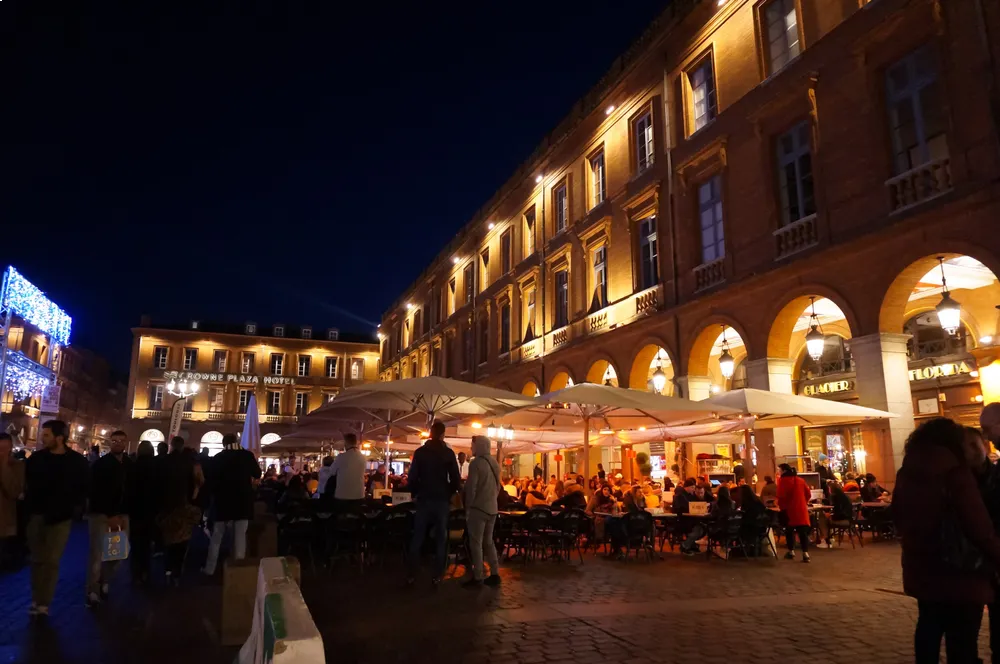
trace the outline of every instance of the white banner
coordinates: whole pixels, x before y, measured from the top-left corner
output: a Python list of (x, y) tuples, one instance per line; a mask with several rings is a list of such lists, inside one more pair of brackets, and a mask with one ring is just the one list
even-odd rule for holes
[(170, 424), (167, 437), (168, 443), (175, 436), (179, 435), (179, 433), (181, 426), (186, 398), (178, 398), (174, 403), (171, 411)]

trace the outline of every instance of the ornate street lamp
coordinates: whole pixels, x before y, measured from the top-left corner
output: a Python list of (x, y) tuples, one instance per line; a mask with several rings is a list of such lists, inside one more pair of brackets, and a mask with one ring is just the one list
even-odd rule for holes
[(193, 381), (189, 383), (183, 380), (178, 382), (172, 379), (166, 384), (166, 389), (169, 394), (176, 396), (182, 399), (195, 395), (199, 391), (200, 387), (199, 383)]
[(959, 303), (950, 296), (947, 286), (943, 264), (944, 260), (944, 256), (938, 256), (942, 280), (942, 299), (935, 308), (937, 313), (940, 325), (949, 335), (953, 335), (957, 333), (960, 327), (960, 321), (961, 307)]
[(809, 355), (814, 361), (819, 362), (823, 354), (825, 345), (825, 336), (821, 331), (818, 317), (815, 312), (815, 297), (810, 297), (811, 303), (810, 330), (805, 336), (807, 351)]
[(722, 325), (723, 332), (722, 333), (723, 338), (722, 343), (722, 353), (719, 360), (720, 368), (722, 374), (724, 378), (729, 379), (734, 375), (735, 364), (734, 359), (729, 350), (728, 343), (726, 337), (726, 329), (725, 325)]

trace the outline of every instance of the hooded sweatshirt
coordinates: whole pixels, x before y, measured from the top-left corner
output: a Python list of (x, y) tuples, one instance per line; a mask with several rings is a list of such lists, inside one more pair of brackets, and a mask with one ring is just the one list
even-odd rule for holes
[(468, 476), (465, 487), (465, 504), (467, 509), (474, 509), (489, 515), (496, 515), (498, 511), (497, 496), (501, 490), (500, 469), (497, 460), (490, 455), (490, 442), (488, 438), (483, 436), (473, 436), (472, 441), (472, 453), (474, 457), (469, 466)]

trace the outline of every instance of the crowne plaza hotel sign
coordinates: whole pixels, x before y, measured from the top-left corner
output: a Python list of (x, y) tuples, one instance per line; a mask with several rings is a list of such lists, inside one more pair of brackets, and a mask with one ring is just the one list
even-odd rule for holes
[(259, 384), (270, 385), (295, 385), (295, 378), (279, 376), (261, 376), (246, 374), (239, 374), (180, 371), (166, 371), (163, 375), (165, 380), (192, 381), (225, 382), (253, 385)]

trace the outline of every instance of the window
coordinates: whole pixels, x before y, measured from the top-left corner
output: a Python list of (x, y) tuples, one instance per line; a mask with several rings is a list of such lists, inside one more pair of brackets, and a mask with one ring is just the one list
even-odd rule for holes
[(311, 365), (311, 356), (302, 354), (300, 354), (298, 360), (298, 377), (307, 377), (310, 375)]
[(353, 358), (351, 361), (351, 380), (360, 380), (364, 379), (364, 359), (360, 358)]
[(253, 335), (257, 333), (256, 324), (251, 322), (245, 324), (245, 333), (248, 334)]
[(168, 352), (168, 348), (166, 347), (159, 346), (154, 348), (153, 359), (153, 367), (157, 369), (167, 369)]
[(499, 352), (502, 354), (510, 351), (510, 337), (511, 315), (510, 302), (505, 302), (500, 306), (499, 321), (500, 328), (499, 331), (500, 343)]
[(723, 258), (725, 254), (724, 243), (723, 216), (721, 189), (721, 177), (717, 174), (699, 186), (698, 191), (700, 223), (702, 243), (702, 263), (705, 264)]
[(463, 336), (463, 342), (464, 346), (463, 351), (463, 370), (467, 371), (471, 369), (472, 367), (474, 356), (474, 342), (471, 318), (466, 324)]
[(591, 187), (591, 207), (595, 207), (601, 204), (605, 199), (606, 187), (605, 164), (604, 152), (602, 151), (590, 159)]
[(160, 384), (158, 385), (152, 385), (150, 388), (149, 405), (149, 409), (154, 410), (160, 410), (163, 408), (164, 386)]
[(220, 413), (224, 411), (224, 398), (225, 390), (221, 387), (213, 387), (210, 392), (209, 409), (210, 412)]
[(183, 370), (194, 371), (197, 367), (197, 349), (184, 349), (184, 355)]
[(190, 397), (183, 400), (183, 412), (193, 412), (194, 398)]
[(228, 356), (228, 351), (224, 350), (215, 350), (213, 365), (215, 371), (220, 372), (227, 372)]
[(473, 301), (474, 293), (474, 265), (470, 263), (464, 268), (463, 279), (465, 294), (465, 299), (462, 305), (467, 305)]
[(947, 157), (946, 121), (941, 101), (941, 93), (934, 54), (930, 46), (924, 46), (908, 55), (887, 69), (886, 76), (889, 117), (894, 154), (894, 168), (896, 174), (903, 173), (929, 162)]
[(251, 352), (243, 352), (241, 355), (241, 373), (246, 374), (250, 374), (254, 372), (255, 354)]
[(450, 316), (456, 311), (456, 279), (452, 277), (449, 281), (447, 295), (447, 315)]
[(199, 328), (199, 321), (193, 319), (190, 323), (190, 329), (194, 330), (198, 330)]
[(484, 313), (480, 314), (478, 322), (479, 341), (478, 356), (478, 360), (480, 364), (487, 363), (489, 355), (489, 317)]
[(271, 415), (280, 415), (281, 405), (281, 391), (268, 391), (267, 396), (267, 403), (266, 414)]
[(420, 309), (416, 309), (413, 315), (413, 339), (416, 339), (418, 335), (422, 334), (422, 326), (423, 320), (422, 313)]
[(295, 408), (295, 415), (300, 416), (307, 414), (309, 411), (308, 400), (308, 393), (302, 392), (297, 392), (295, 396), (296, 397)]
[(301, 330), (301, 334), (303, 339), (312, 339), (312, 331), (311, 327), (303, 327)]
[(276, 337), (284, 337), (284, 326), (280, 325), (276, 325), (273, 329), (273, 335)]
[(809, 122), (803, 122), (778, 138), (777, 145), (778, 174), (782, 216), (781, 221), (782, 226), (795, 222), (816, 212), (813, 188), (813, 181), (811, 167), (810, 130)]
[(239, 413), (246, 413), (248, 409), (250, 399), (253, 394), (253, 390), (245, 389), (241, 389), (239, 392)]
[(335, 341), (339, 340), (339, 330), (335, 329), (328, 329), (328, 340)]
[(501, 235), (500, 242), (501, 274), (506, 274), (512, 269), (512, 234), (510, 229), (508, 229)]
[(656, 216), (651, 216), (639, 221), (639, 246), (640, 268), (640, 289), (646, 289), (654, 286), (659, 282), (658, 267), (658, 251), (657, 246), (658, 242), (656, 220)]
[(490, 256), (488, 248), (485, 248), (480, 255), (480, 291), (484, 290), (489, 284), (489, 260)]
[(272, 375), (278, 376), (282, 375), (283, 367), (283, 354), (279, 353), (272, 353), (270, 360), (270, 371)]
[(427, 313), (422, 318), (422, 333), (425, 334), (429, 333), (435, 308), (434, 303), (434, 295), (435, 291), (432, 289), (429, 302), (426, 301), (422, 311)]
[(636, 157), (636, 172), (642, 172), (654, 164), (654, 151), (653, 134), (652, 115), (651, 111), (646, 111), (635, 120), (634, 126), (634, 130)]
[(565, 326), (569, 323), (568, 314), (569, 303), (568, 296), (568, 270), (563, 269), (555, 272), (555, 327), (560, 328)]
[(768, 75), (772, 75), (780, 70), (800, 53), (800, 45), (795, 4), (795, 0), (772, 0), (763, 7), (763, 20), (767, 43)]
[(592, 272), (593, 286), (594, 290), (591, 305), (591, 312), (596, 311), (606, 306), (608, 301), (607, 294), (607, 267), (606, 263), (607, 253), (606, 245), (595, 249), (592, 253)]
[(535, 208), (533, 206), (523, 214), (524, 223), (524, 257), (526, 258), (532, 255), (535, 249)]
[(554, 196), (555, 220), (555, 232), (558, 233), (562, 231), (567, 227), (569, 215), (568, 204), (568, 194), (566, 185), (564, 184), (555, 189)]
[(325, 364), (325, 376), (328, 378), (337, 378), (338, 361), (338, 357), (327, 357)]
[(535, 320), (535, 312), (536, 292), (534, 288), (533, 288), (528, 291), (526, 298), (526, 321), (524, 341), (525, 343), (534, 339), (534, 333), (533, 328)]
[(716, 94), (712, 58), (709, 56), (704, 59), (693, 69), (688, 73), (688, 77), (692, 98), (693, 131), (697, 131), (704, 127), (716, 117), (717, 113)]

